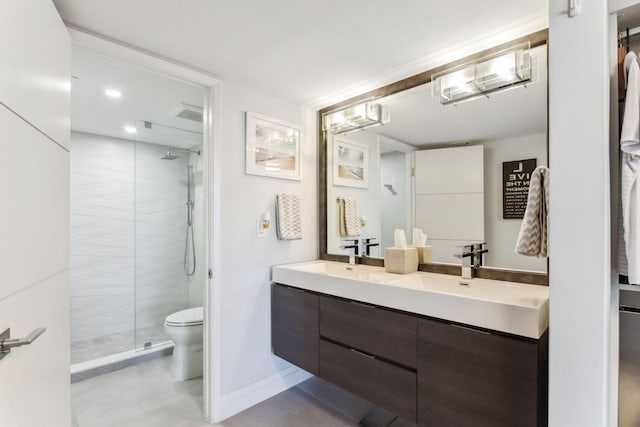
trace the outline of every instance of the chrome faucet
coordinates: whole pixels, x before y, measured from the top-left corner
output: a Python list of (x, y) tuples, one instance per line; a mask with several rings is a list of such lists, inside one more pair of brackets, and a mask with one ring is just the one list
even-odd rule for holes
[(483, 260), (483, 254), (488, 252), (488, 249), (483, 247), (487, 243), (473, 243), (471, 244), (461, 246), (462, 250), (462, 254), (455, 254), (454, 257), (462, 259), (462, 273), (461, 275), (462, 279), (472, 279), (476, 270), (482, 266)]
[(342, 249), (354, 249), (353, 253), (351, 254), (350, 252), (349, 257), (349, 264), (351, 265), (355, 265), (355, 257), (359, 255), (359, 240), (357, 239), (353, 239), (353, 244), (351, 245), (344, 245), (339, 247)]

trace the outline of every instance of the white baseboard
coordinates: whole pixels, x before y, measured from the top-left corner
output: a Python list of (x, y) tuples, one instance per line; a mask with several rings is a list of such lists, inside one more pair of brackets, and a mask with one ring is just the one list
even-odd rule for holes
[(295, 366), (292, 366), (268, 377), (227, 394), (220, 396), (220, 400), (215, 406), (217, 409), (213, 415), (213, 423), (220, 422), (246, 409), (290, 388), (311, 377), (311, 374)]

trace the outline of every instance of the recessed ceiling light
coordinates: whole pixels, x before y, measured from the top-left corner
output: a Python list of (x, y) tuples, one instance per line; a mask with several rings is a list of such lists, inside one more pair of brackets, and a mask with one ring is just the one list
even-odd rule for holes
[(136, 127), (130, 126), (125, 126), (124, 130), (128, 133), (136, 133), (137, 131)]
[(106, 96), (113, 98), (120, 98), (122, 95), (123, 94), (119, 91), (115, 89), (106, 89), (104, 92)]

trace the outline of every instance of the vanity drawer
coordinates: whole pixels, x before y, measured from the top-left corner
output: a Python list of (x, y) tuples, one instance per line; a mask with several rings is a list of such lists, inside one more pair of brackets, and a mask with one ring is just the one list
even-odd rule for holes
[(345, 345), (414, 369), (417, 365), (417, 318), (415, 317), (373, 306), (327, 297), (321, 296), (319, 301), (320, 307), (320, 335)]
[(378, 359), (372, 356), (320, 339), (320, 377), (341, 387), (394, 413), (411, 422), (416, 422), (416, 373), (408, 369), (402, 368)]

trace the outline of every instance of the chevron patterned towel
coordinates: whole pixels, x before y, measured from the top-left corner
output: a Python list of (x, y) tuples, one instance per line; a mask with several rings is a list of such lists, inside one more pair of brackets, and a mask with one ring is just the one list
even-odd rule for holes
[(339, 198), (339, 212), (340, 234), (343, 237), (352, 237), (360, 235), (360, 218), (358, 204), (356, 200), (351, 198)]
[(547, 257), (547, 235), (548, 213), (549, 191), (549, 168), (542, 166), (538, 166), (534, 171), (531, 176), (527, 205), (516, 244), (515, 252), (522, 255), (543, 257)]
[(302, 239), (301, 210), (301, 198), (299, 194), (291, 193), (279, 193), (276, 197), (276, 228), (278, 239), (283, 240), (295, 240)]

